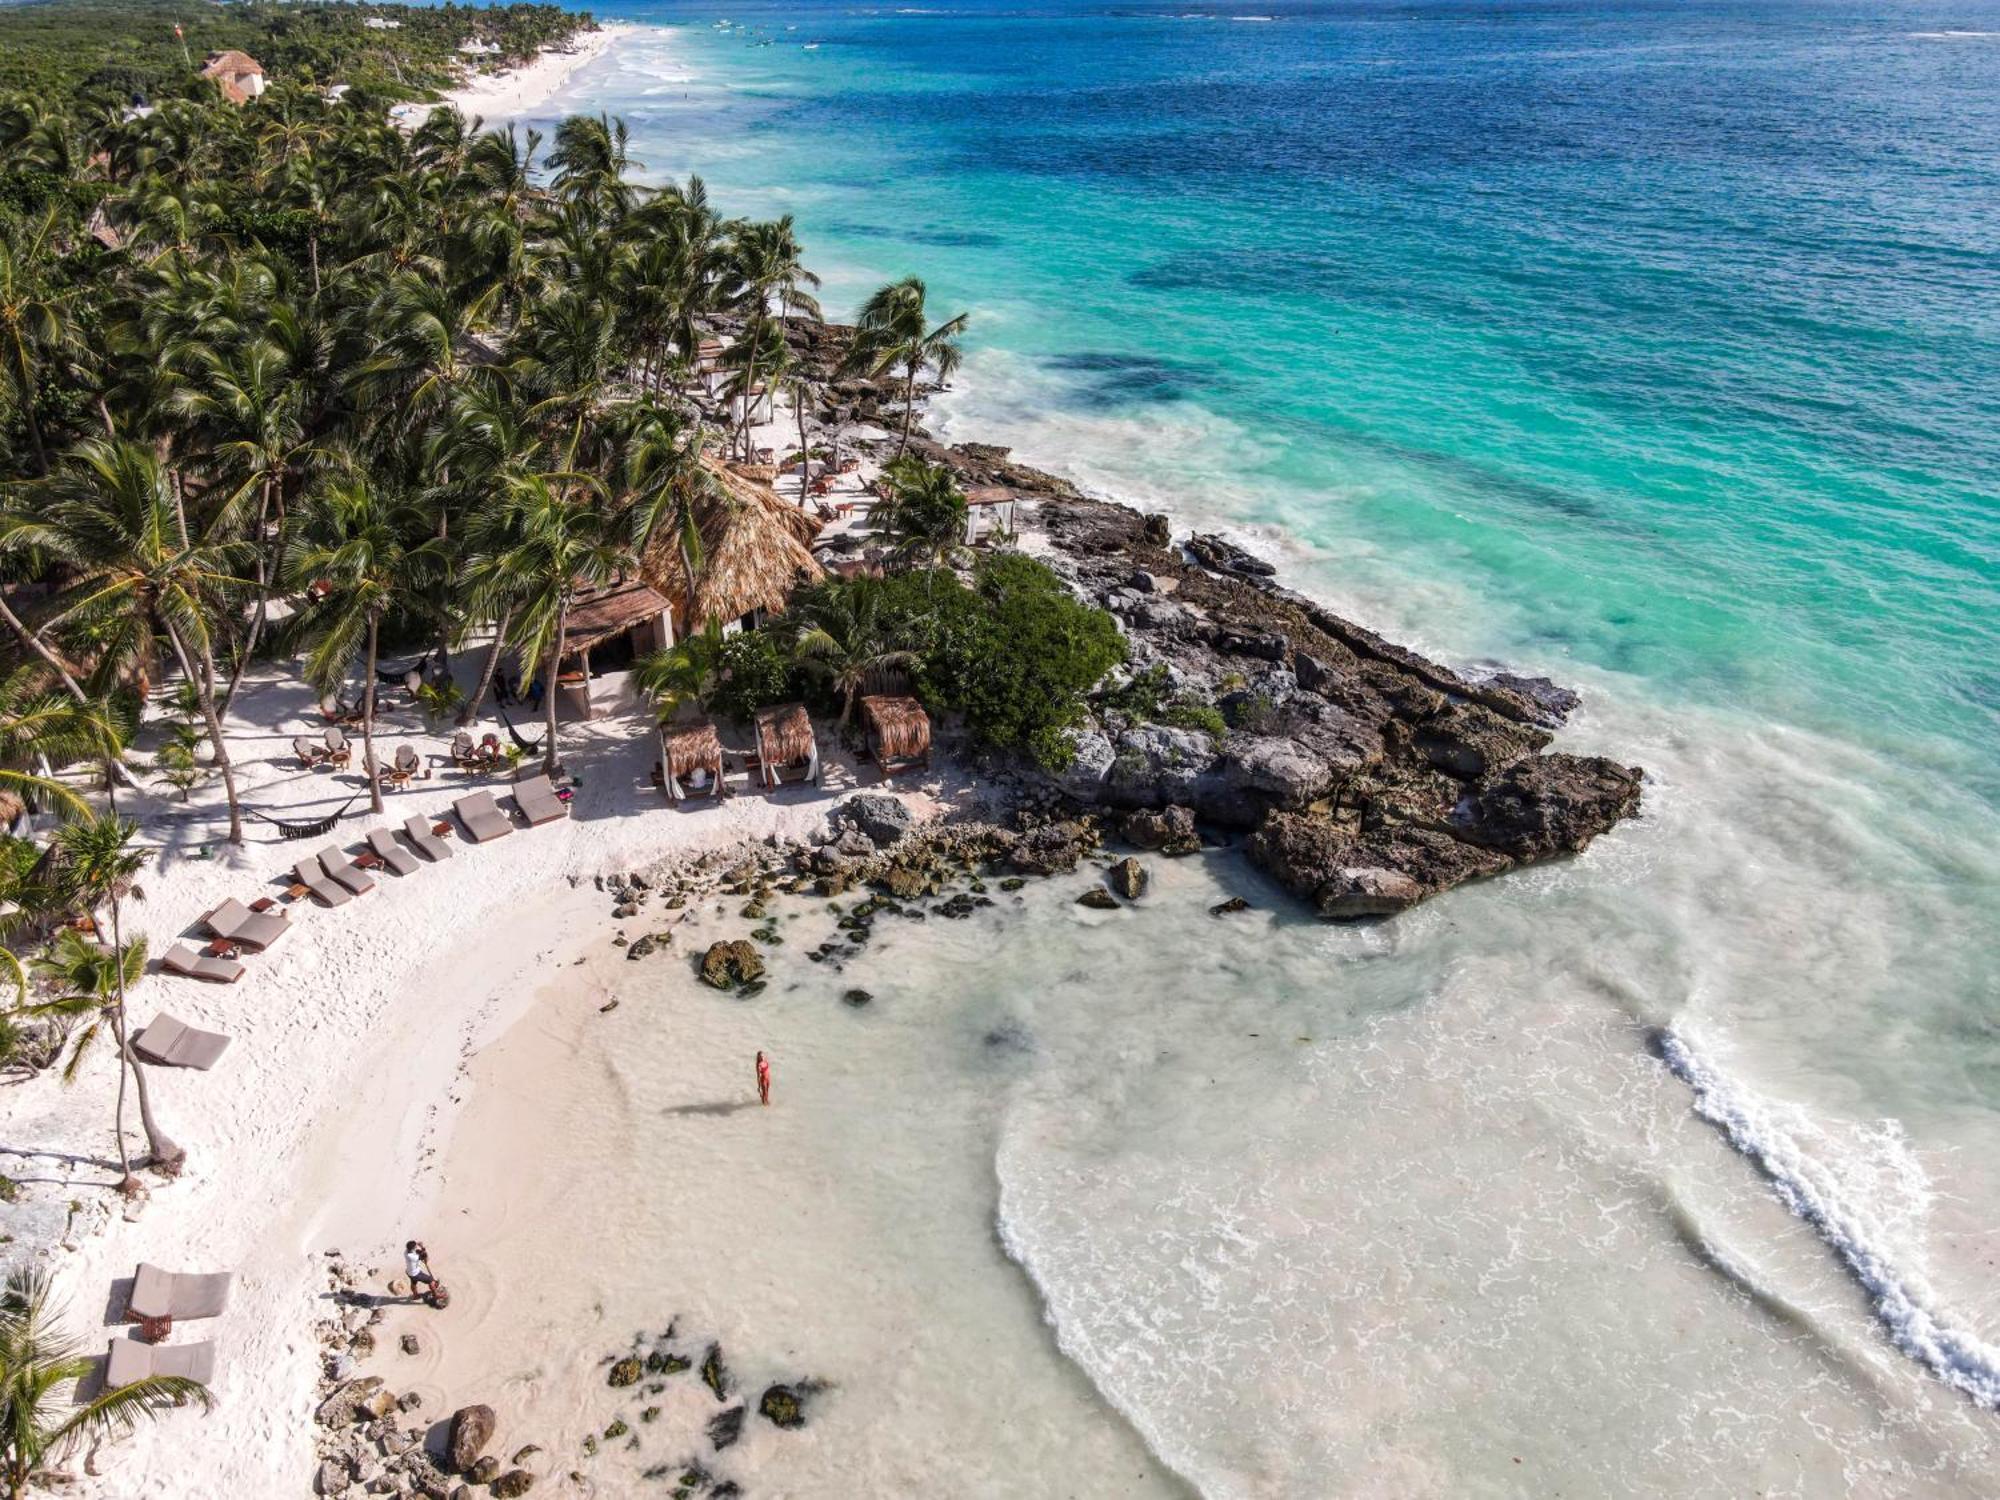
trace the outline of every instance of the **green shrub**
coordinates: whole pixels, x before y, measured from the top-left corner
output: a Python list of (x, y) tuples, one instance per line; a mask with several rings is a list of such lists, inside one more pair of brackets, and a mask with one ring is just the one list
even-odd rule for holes
[(749, 720), (756, 710), (786, 701), (793, 696), (789, 656), (770, 630), (748, 631), (729, 637), (722, 646), (712, 688), (706, 701), (710, 710), (730, 720), (740, 722)]
[(1218, 740), (1227, 734), (1229, 726), (1220, 710), (1189, 698), (1179, 697), (1161, 711), (1158, 722), (1174, 727), (1203, 732)]

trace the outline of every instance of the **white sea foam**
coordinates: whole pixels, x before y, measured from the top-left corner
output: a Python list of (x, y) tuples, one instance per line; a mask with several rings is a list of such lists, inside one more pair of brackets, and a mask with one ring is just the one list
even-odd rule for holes
[[(1832, 1144), (1826, 1132), (1802, 1111), (1762, 1099), (1713, 1067), (1683, 1037), (1670, 1030), (1660, 1037), (1660, 1051), (1669, 1068), (1694, 1091), (1696, 1112), (1719, 1127), (1735, 1147), (1760, 1167), (1781, 1199), (1841, 1256), (1867, 1291), (1894, 1345), (1987, 1409), (2000, 1408), (2000, 1348), (1953, 1326), (1921, 1266), (1899, 1256), (1895, 1223), (1910, 1217), (1908, 1209), (1861, 1201), (1837, 1166), (1819, 1154)], [(1877, 1147), (1894, 1165), (1893, 1178), (1909, 1199), (1921, 1205), (1932, 1196), (1928, 1177), (1893, 1123), (1886, 1123), (1876, 1134)]]

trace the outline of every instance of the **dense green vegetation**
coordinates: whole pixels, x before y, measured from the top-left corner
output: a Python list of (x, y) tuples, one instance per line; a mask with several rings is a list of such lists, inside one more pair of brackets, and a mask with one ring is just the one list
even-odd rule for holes
[[(189, 4), (166, 0), (30, 0), (0, 6), (0, 93), (17, 91), (43, 101), (122, 107), (135, 94), (153, 102), (203, 96), (212, 87), (195, 75), (207, 54), (235, 48), (261, 62), (271, 80), (321, 87), (342, 81), (362, 92), (397, 98), (426, 97), (449, 83), (465, 60), (457, 51), (460, 43), (477, 38), (501, 49), (484, 60), (488, 65), (526, 58), (592, 24), (589, 15), (539, 3), (499, 7), (257, 3)], [(364, 23), (369, 18), (393, 23), (393, 29), (373, 29)]]

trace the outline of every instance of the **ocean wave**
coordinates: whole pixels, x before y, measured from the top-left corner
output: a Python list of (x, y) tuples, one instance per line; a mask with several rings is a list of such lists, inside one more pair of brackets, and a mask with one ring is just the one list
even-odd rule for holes
[[(1847, 1189), (1838, 1173), (1800, 1144), (1798, 1133), (1787, 1126), (1784, 1110), (1759, 1098), (1718, 1071), (1695, 1052), (1686, 1039), (1667, 1028), (1657, 1036), (1658, 1052), (1668, 1068), (1693, 1091), (1696, 1112), (1721, 1130), (1733, 1146), (1762, 1170), (1782, 1201), (1840, 1255), (1868, 1294), (1893, 1345), (1987, 1410), (2000, 1409), (2000, 1348), (1950, 1326), (1931, 1287), (1918, 1269), (1897, 1260), (1879, 1216)], [(1904, 1186), (1919, 1198), (1929, 1194), (1921, 1167), (1904, 1152)]]

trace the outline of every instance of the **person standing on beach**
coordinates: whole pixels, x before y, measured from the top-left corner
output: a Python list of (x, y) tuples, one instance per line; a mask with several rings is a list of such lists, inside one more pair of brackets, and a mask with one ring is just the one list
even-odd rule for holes
[(771, 1080), (771, 1069), (765, 1053), (760, 1050), (756, 1055), (755, 1067), (757, 1084), (761, 1104), (767, 1106), (770, 1102)]
[(405, 1262), (412, 1297), (419, 1295), (419, 1285), (430, 1288), (434, 1292), (437, 1284), (436, 1279), (428, 1265), (427, 1248), (413, 1239), (406, 1243)]

